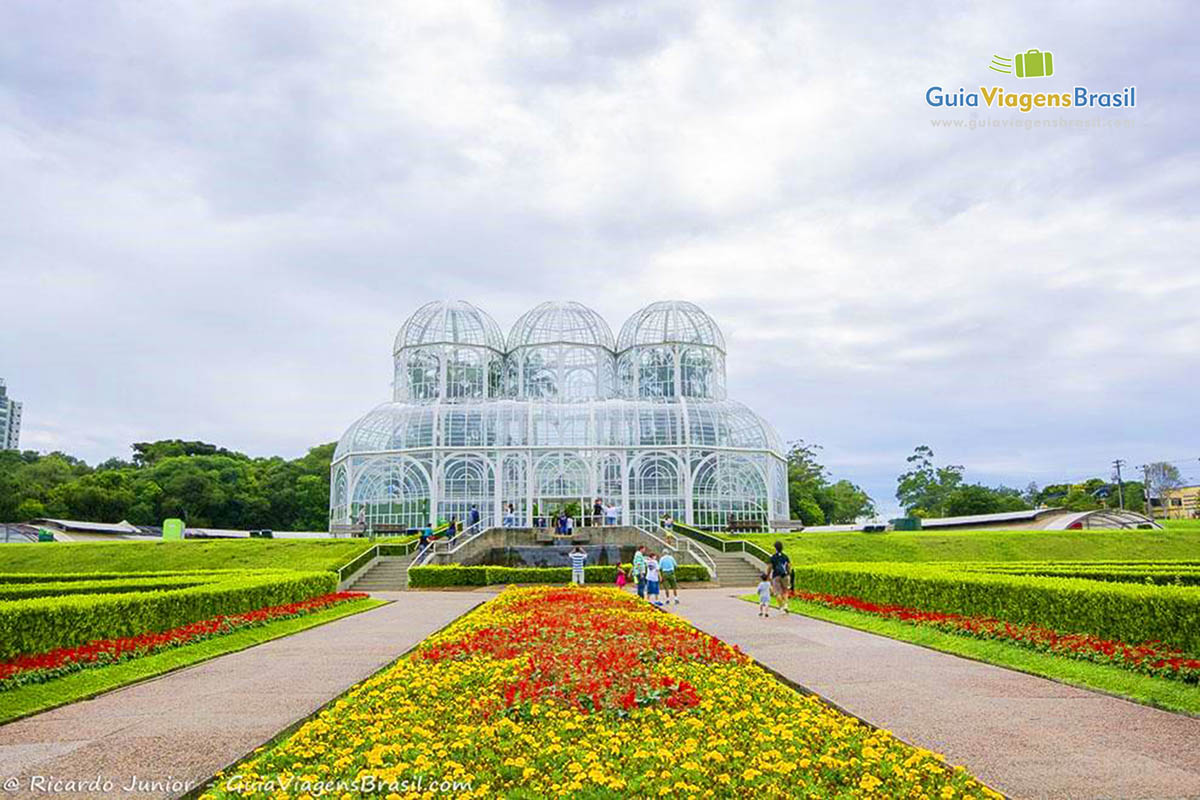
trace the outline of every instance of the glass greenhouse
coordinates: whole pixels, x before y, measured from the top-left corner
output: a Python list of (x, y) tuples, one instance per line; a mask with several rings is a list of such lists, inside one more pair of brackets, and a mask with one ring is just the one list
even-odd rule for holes
[(341, 438), (332, 461), (330, 523), (344, 525), (363, 519), (374, 525), (421, 527), (441, 519), (464, 519), (475, 506), (485, 524), (499, 524), (507, 513), (522, 527), (564, 509), (589, 511), (595, 498), (617, 506), (622, 525), (660, 518), (664, 513), (705, 528), (724, 528), (730, 523), (788, 518), (786, 471), (781, 440), (769, 424), (744, 405), (725, 397), (725, 341), (715, 322), (695, 304), (680, 301), (654, 302), (631, 316), (616, 338), (599, 314), (576, 302), (544, 302), (519, 318), (506, 339), (490, 315), (467, 302), (436, 301), (419, 308), (399, 331), (394, 344), (394, 397), (357, 420)]

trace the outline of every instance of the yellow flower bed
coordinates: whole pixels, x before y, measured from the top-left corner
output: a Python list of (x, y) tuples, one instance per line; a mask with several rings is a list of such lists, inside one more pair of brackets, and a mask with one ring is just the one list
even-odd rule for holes
[(535, 798), (549, 795), (596, 798), (657, 797), (835, 797), (992, 798), (1000, 796), (933, 753), (907, 745), (782, 684), (736, 650), (633, 597), (609, 588), (512, 588), (421, 644), (414, 652), (352, 690), (282, 742), (259, 751), (219, 776), (207, 797), (437, 797), (441, 796)]

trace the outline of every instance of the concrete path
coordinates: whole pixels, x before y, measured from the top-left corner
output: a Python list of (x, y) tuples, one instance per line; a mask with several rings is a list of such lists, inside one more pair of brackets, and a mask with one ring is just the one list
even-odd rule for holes
[(1200, 719), (1171, 713), (802, 616), (757, 618), (755, 605), (736, 599), (735, 589), (685, 592), (680, 606), (670, 607), (700, 628), (734, 645), (770, 668), (908, 742), (945, 754), (950, 763), (961, 764), (994, 788), (1018, 798), (1167, 798), (1200, 797)]
[[(408, 592), (376, 595), (396, 602), (84, 701), (0, 726), (0, 797), (54, 796), (59, 797), (162, 797), (182, 794), (387, 664), (430, 634), (490, 596), (484, 593)], [(97, 781), (112, 784), (71, 787), (67, 781)], [(158, 783), (129, 789), (135, 780)]]

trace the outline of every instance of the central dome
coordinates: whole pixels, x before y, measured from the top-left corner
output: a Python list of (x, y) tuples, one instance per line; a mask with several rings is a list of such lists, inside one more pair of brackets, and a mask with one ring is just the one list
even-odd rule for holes
[(509, 351), (522, 347), (549, 344), (565, 344), (599, 346), (611, 351), (614, 346), (614, 339), (610, 328), (603, 318), (593, 310), (580, 303), (572, 301), (546, 301), (527, 312), (515, 322), (508, 338)]

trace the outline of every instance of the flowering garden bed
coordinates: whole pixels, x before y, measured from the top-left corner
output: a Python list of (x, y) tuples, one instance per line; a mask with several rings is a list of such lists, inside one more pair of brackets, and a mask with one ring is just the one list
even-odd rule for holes
[(22, 656), (0, 663), (0, 691), (35, 683), (42, 683), (82, 669), (109, 665), (277, 621), (304, 616), (340, 603), (368, 597), (365, 593), (341, 592), (327, 594), (302, 601), (266, 607), (243, 613), (218, 616), (166, 630), (119, 638), (94, 640), (81, 646), (59, 648), (48, 652)]
[(625, 593), (605, 588), (513, 588), (423, 642), (415, 651), (353, 689), (291, 735), (217, 776), (211, 797), (328, 794), (417, 796), (436, 784), (469, 796), (540, 797), (550, 795), (605, 798), (660, 797), (998, 796), (961, 769), (785, 686), (737, 650)]
[(1140, 673), (1195, 684), (1200, 683), (1200, 660), (1175, 647), (1156, 641), (1130, 644), (1083, 633), (1063, 633), (1035, 624), (1015, 624), (998, 619), (915, 609), (896, 605), (879, 604), (853, 597), (798, 591), (793, 594), (794, 599), (836, 609), (845, 609), (974, 638), (998, 641), (1045, 653), (1120, 667)]

